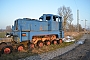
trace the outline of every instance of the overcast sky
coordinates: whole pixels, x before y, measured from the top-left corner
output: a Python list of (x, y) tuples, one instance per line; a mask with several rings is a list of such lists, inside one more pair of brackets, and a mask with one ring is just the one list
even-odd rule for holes
[[(77, 8), (79, 11), (79, 19), (80, 21), (79, 21), (83, 28), (84, 26), (84, 22), (85, 19), (88, 20), (87, 23), (87, 27), (90, 27), (90, 0), (0, 0), (0, 29), (4, 29), (7, 27), (5, 26), (11, 25), (11, 26), (13, 25), (15, 20), (19, 18), (33, 18), (38, 19), (41, 15), (45, 13), (46, 14), (53, 14), (58, 15), (57, 13), (58, 9), (57, 11), (58, 8), (63, 6), (63, 5), (67, 7), (70, 7), (72, 11), (74, 20), (73, 19), (73, 24), (77, 24)], [(81, 21), (82, 19), (83, 21)]]

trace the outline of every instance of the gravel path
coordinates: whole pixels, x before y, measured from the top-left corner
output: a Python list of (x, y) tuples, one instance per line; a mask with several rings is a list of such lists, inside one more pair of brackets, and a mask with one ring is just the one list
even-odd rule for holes
[[(61, 59), (61, 60), (63, 59), (63, 60), (68, 60), (63, 58), (71, 58), (72, 55), (74, 55), (79, 53), (74, 53), (74, 51), (73, 50), (75, 49), (78, 48), (79, 44), (75, 43), (71, 45), (64, 48), (61, 48), (54, 51), (51, 51), (46, 53), (43, 53), (43, 54), (38, 54), (39, 55), (31, 56), (24, 59), (23, 58), (18, 60), (50, 60), (51, 59), (51, 60), (60, 60)], [(86, 35), (84, 35), (80, 40), (84, 41), (86, 37)], [(83, 47), (81, 48), (81, 50), (77, 50), (75, 52), (79, 51), (81, 55), (79, 57), (81, 57), (82, 53), (81, 50), (83, 51), (82, 49)], [(68, 54), (64, 54), (70, 51), (73, 51), (73, 53), (70, 53), (69, 55), (71, 56), (68, 56)], [(73, 56), (73, 58), (76, 58)], [(54, 58), (54, 57), (56, 57)], [(80, 45), (81, 46), (81, 45)], [(80, 48), (79, 48), (80, 49)], [(64, 55), (64, 56), (63, 56)], [(71, 60), (72, 60), (72, 59)]]
[(88, 39), (86, 39), (84, 44), (82, 45), (80, 45), (74, 49), (69, 52), (62, 55), (60, 55), (50, 60), (90, 60), (90, 35), (87, 35), (86, 38)]

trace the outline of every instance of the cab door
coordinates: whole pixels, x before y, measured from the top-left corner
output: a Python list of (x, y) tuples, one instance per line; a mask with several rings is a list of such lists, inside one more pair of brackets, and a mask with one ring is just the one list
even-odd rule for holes
[(22, 41), (25, 41), (30, 40), (29, 36), (30, 38), (29, 33), (31, 32), (23, 32), (22, 31), (21, 36)]

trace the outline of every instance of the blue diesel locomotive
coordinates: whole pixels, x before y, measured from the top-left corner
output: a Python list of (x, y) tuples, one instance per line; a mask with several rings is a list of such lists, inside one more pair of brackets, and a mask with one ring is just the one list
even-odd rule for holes
[(44, 45), (45, 42), (46, 45), (50, 45), (52, 42), (53, 44), (57, 43), (57, 40), (59, 40), (64, 37), (64, 33), (62, 25), (62, 17), (56, 15), (50, 14), (42, 14), (44, 15), (40, 17), (39, 20), (35, 19), (31, 19), (27, 18), (19, 19), (15, 20), (14, 25), (13, 27), (12, 25), (12, 29), (14, 40), (14, 41), (18, 43), (22, 42), (26, 43), (25, 42), (29, 44), (30, 45), (34, 44), (35, 45), (36, 44), (40, 47)]

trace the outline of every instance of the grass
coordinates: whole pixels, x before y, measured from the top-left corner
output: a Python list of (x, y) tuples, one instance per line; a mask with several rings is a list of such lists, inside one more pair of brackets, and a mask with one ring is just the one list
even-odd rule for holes
[(4, 32), (0, 32), (0, 38), (4, 38), (6, 33)]
[(74, 43), (75, 42), (67, 42), (69, 43), (64, 42), (61, 44), (54, 45), (52, 44), (49, 46), (44, 46), (41, 48), (36, 48), (31, 51), (37, 54), (39, 54), (51, 51), (56, 50), (56, 49), (65, 47), (70, 45)]
[(42, 54), (43, 53), (55, 50), (59, 48), (61, 48), (69, 45), (75, 43), (73, 42), (67, 43), (63, 42), (65, 43), (55, 45), (51, 44), (50, 46), (43, 46), (42, 48), (38, 48), (38, 47), (33, 49), (32, 51), (22, 52), (14, 52), (10, 54), (2, 54), (0, 58), (0, 60), (16, 60), (27, 57), (34, 55)]
[(75, 40), (79, 40), (83, 35), (83, 33), (81, 33), (77, 36), (74, 36), (74, 38)]
[(35, 55), (37, 54), (31, 52), (31, 51), (29, 52), (14, 52), (10, 54), (2, 54), (0, 58), (0, 60), (16, 60), (30, 56)]
[[(8, 55), (6, 54), (2, 54), (0, 58), (0, 60), (16, 60), (27, 57), (34, 55), (40, 54), (51, 51), (55, 50), (59, 48), (63, 48), (70, 45), (74, 43), (75, 42), (70, 42), (66, 43), (68, 42), (64, 42), (61, 44), (54, 45), (52, 44), (49, 46), (44, 46), (41, 48), (37, 48), (39, 47), (34, 48), (32, 51), (22, 52), (14, 52)], [(79, 36), (77, 36), (73, 37), (77, 40), (79, 40), (82, 36), (84, 34), (79, 34)]]

